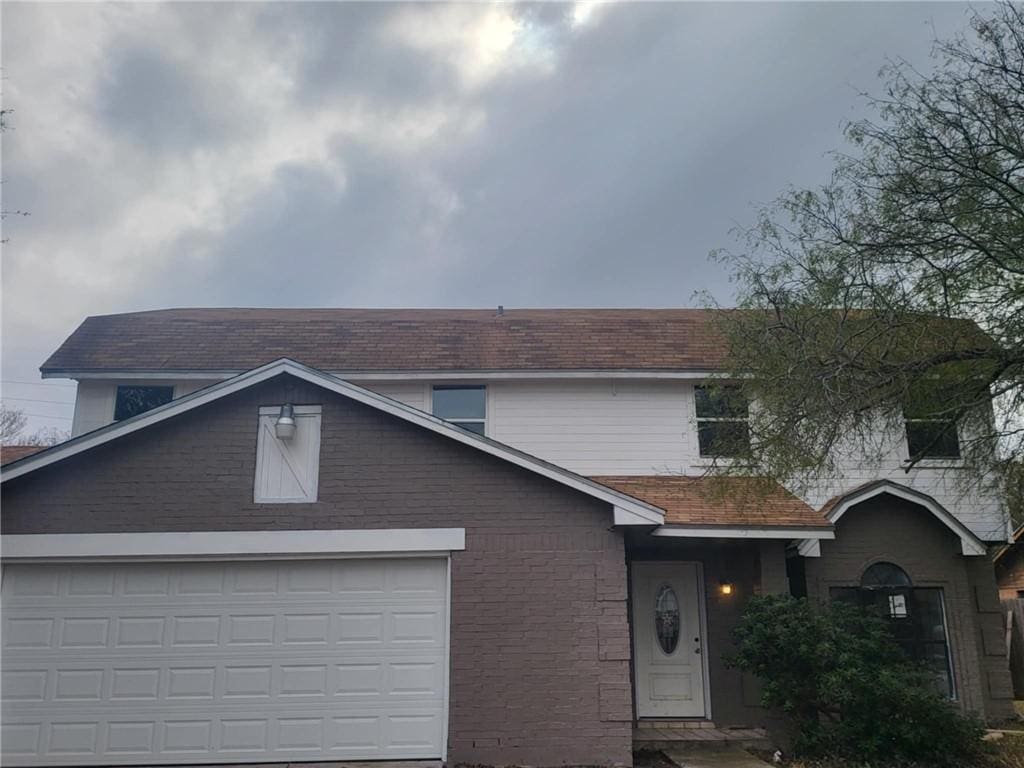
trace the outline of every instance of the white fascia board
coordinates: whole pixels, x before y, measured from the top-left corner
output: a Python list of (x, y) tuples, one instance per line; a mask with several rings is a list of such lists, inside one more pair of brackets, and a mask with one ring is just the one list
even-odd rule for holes
[(118, 558), (222, 558), (317, 557), (444, 552), (465, 550), (465, 528), (444, 528), (440, 529), (384, 529), (219, 532), (186, 532), (0, 535), (0, 556), (5, 561), (61, 559)]
[(125, 381), (148, 380), (199, 380), (220, 381), (232, 378), (245, 371), (212, 371), (181, 369), (153, 370), (126, 370), (41, 372), (41, 379), (109, 380)]
[[(887, 494), (924, 507), (960, 539), (961, 551), (964, 556), (988, 556), (988, 547), (972, 532), (931, 496), (888, 480), (884, 480), (872, 484), (860, 490), (854, 490), (831, 509), (827, 518), (833, 525), (848, 511), (854, 506), (877, 496)], [(801, 555), (812, 557), (820, 557), (820, 546), (816, 541), (812, 546), (810, 537), (805, 537), (797, 548)], [(809, 554), (804, 553), (805, 548)]]
[(648, 526), (660, 524), (647, 516), (641, 515), (634, 511), (615, 504), (613, 507), (613, 517), (615, 525), (629, 526), (634, 525), (644, 525)]
[(10, 468), (0, 474), (1, 483), (107, 442), (247, 388), (282, 374), (287, 374), (427, 429), (545, 477), (627, 511), (647, 525), (664, 523), (664, 513), (661, 509), (504, 444), (462, 429), (434, 416), (384, 396), (287, 359), (281, 359), (235, 377), (212, 385), (127, 420), (106, 426), (10, 464)]
[(828, 540), (836, 538), (833, 530), (827, 529), (768, 527), (704, 526), (664, 525), (652, 531), (652, 536), (667, 537), (754, 539), (795, 539)]
[[(639, 369), (603, 370), (599, 369), (547, 370), (449, 370), (399, 371), (385, 370), (346, 370), (325, 371), (328, 375), (347, 380), (402, 381), (491, 380), (600, 379), (706, 380), (727, 377), (722, 371), (702, 370), (649, 370)], [(42, 378), (89, 380), (224, 380), (239, 375), (245, 371), (127, 370), (47, 372), (42, 374)]]

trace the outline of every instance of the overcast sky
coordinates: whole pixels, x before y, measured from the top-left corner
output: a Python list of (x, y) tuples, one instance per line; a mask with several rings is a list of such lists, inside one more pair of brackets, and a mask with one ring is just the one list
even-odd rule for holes
[(71, 407), (37, 400), (72, 401), (73, 387), (39, 384), (37, 366), (86, 315), (175, 306), (686, 306), (703, 289), (728, 302), (728, 276), (706, 258), (712, 248), (731, 245), (729, 230), (789, 185), (819, 185), (829, 174), (828, 150), (841, 146), (840, 124), (859, 113), (858, 90), (877, 90), (876, 74), (886, 57), (902, 56), (927, 69), (932, 35), (947, 36), (967, 26), (966, 6), (951, 3), (515, 5), (369, 4), (2, 4), (3, 106), (15, 110), (2, 145), (4, 208), (31, 212), (3, 222), (3, 400), (32, 414), (31, 426), (69, 427)]

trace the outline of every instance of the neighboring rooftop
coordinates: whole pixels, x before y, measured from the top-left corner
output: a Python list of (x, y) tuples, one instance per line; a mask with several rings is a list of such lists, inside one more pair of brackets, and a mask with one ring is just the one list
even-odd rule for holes
[(2, 445), (0, 448), (0, 465), (7, 464), (43, 450), (50, 446), (40, 445)]
[(41, 367), (44, 375), (113, 371), (166, 372), (201, 371), (236, 374), (285, 356), (317, 369), (334, 372), (381, 371), (708, 371), (722, 365), (724, 346), (714, 327), (715, 311), (696, 309), (511, 309), (505, 310), (395, 309), (172, 309), (88, 317)]

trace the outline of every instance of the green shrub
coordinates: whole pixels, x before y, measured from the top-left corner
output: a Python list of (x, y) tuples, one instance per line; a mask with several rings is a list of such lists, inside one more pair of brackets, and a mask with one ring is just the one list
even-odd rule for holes
[(793, 728), (793, 752), (797, 757), (841, 759), (865, 765), (916, 764), (930, 766), (965, 766), (976, 762), (984, 752), (983, 729), (975, 718), (965, 717), (935, 691), (925, 670), (908, 660), (881, 619), (844, 603), (816, 606), (803, 599), (767, 595), (750, 599), (735, 633), (738, 649), (728, 663), (760, 678), (763, 684), (762, 705), (785, 712)]

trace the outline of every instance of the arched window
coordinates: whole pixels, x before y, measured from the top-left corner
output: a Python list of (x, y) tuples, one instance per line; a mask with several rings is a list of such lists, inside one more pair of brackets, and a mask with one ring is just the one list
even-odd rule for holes
[(860, 585), (861, 589), (895, 589), (912, 587), (912, 583), (905, 571), (895, 564), (887, 562), (878, 562), (868, 567), (862, 575)]
[(832, 599), (855, 603), (886, 619), (896, 640), (910, 658), (923, 662), (934, 672), (937, 689), (951, 698), (955, 695), (946, 626), (943, 592), (941, 588), (927, 587), (914, 587), (909, 575), (899, 566), (891, 562), (877, 562), (865, 569), (857, 586), (830, 588)]

